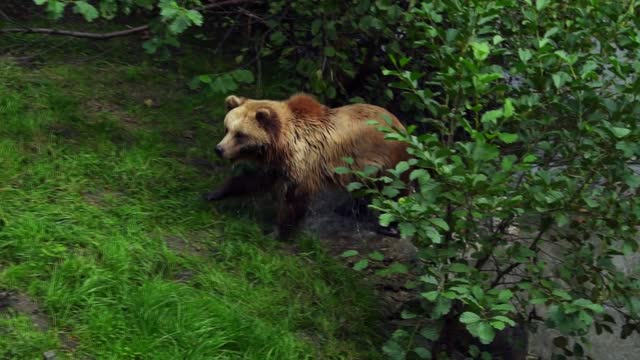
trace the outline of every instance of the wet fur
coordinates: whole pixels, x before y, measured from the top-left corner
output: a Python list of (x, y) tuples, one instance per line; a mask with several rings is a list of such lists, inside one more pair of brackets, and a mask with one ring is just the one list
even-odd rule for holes
[[(307, 94), (296, 94), (285, 101), (253, 100), (232, 96), (225, 101), (229, 111), (225, 120), (255, 139), (261, 139), (262, 143), (250, 145), (261, 147), (262, 152), (252, 158), (271, 171), (269, 178), (260, 180), (240, 176), (227, 180), (220, 189), (208, 194), (208, 199), (215, 200), (233, 195), (264, 190), (269, 186), (274, 186), (279, 199), (278, 234), (283, 237), (289, 235), (306, 213), (311, 196), (329, 186), (345, 186), (356, 179), (348, 175), (335, 174), (335, 167), (345, 166), (344, 157), (354, 158), (353, 168), (361, 169), (366, 165), (373, 165), (384, 169), (393, 167), (400, 161), (408, 159), (405, 143), (384, 139), (384, 134), (378, 131), (375, 126), (367, 124), (367, 120), (375, 119), (384, 124), (383, 113), (392, 119), (394, 128), (405, 129), (396, 117), (384, 109), (373, 105), (358, 104), (329, 109)], [(225, 137), (222, 142), (232, 142)]]

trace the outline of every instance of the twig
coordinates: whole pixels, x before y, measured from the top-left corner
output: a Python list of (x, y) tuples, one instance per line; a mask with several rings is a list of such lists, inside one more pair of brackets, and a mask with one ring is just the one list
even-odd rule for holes
[(506, 268), (498, 272), (495, 279), (491, 282), (490, 288), (493, 288), (500, 284), (500, 280), (506, 275), (517, 267), (522, 264), (517, 262), (513, 263)]
[[(10, 28), (0, 29), (0, 33), (34, 33), (50, 35), (68, 36), (82, 38), (86, 38), (96, 40), (105, 40), (114, 38), (127, 36), (148, 30), (151, 26), (148, 24), (131, 28), (112, 32), (102, 33), (75, 31), (51, 28), (31, 28), (20, 25), (20, 28)], [(227, 0), (212, 3), (195, 8), (194, 10), (203, 11), (214, 8), (229, 5), (234, 5), (244, 3), (249, 3), (256, 0)], [(15, 24), (4, 12), (0, 12), (0, 16)]]
[(104, 40), (131, 35), (149, 29), (149, 24), (128, 29), (105, 33), (99, 33), (76, 31), (65, 30), (50, 28), (14, 28), (0, 29), (0, 32), (5, 33), (36, 33), (49, 35), (72, 36), (70, 37), (86, 38), (96, 40)]
[(6, 20), (8, 22), (14, 24), (20, 28), (29, 29), (23, 25), (22, 25), (14, 20), (10, 17), (1, 9), (0, 10), (0, 16)]
[[(493, 288), (499, 284), (501, 279), (506, 275), (507, 275), (516, 268), (523, 263), (516, 262), (511, 264), (504, 269), (497, 272), (496, 277), (492, 282), (490, 288)], [(532, 243), (529, 247), (530, 250), (534, 250), (537, 246), (537, 244), (541, 239), (543, 235), (549, 227), (547, 226), (542, 226)]]

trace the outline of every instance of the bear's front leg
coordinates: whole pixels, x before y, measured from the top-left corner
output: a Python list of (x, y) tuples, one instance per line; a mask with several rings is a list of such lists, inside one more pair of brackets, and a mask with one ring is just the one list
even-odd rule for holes
[(220, 200), (230, 196), (237, 196), (260, 192), (269, 192), (275, 181), (275, 175), (267, 173), (265, 174), (259, 173), (255, 174), (242, 174), (228, 178), (220, 187), (213, 191), (203, 194), (203, 199), (210, 201)]
[(284, 194), (281, 194), (280, 206), (278, 213), (278, 223), (276, 233), (272, 235), (283, 240), (289, 240), (292, 235), (307, 212), (310, 198), (309, 194), (298, 187), (294, 185), (287, 185), (284, 190)]

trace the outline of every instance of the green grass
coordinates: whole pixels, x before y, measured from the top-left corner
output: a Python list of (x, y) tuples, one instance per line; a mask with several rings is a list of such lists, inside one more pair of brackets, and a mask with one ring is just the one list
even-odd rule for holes
[[(175, 72), (140, 62), (112, 61), (102, 57), (80, 64), (58, 62), (35, 68), (23, 68), (0, 58), (0, 288), (21, 291), (36, 300), (50, 320), (50, 330), (38, 330), (26, 315), (13, 312), (0, 313), (0, 359), (39, 359), (44, 351), (56, 349), (61, 358), (132, 359), (376, 359), (381, 340), (376, 334), (376, 304), (371, 290), (351, 272), (326, 255), (312, 238), (300, 238), (302, 253), (292, 254), (283, 244), (266, 239), (247, 208), (202, 203), (198, 196), (218, 183), (227, 170), (206, 171), (194, 164), (193, 159), (215, 160), (212, 148), (221, 132), (221, 98), (190, 93), (182, 86), (187, 80)], [(66, 345), (66, 338), (76, 339), (76, 346)], [(153, 99), (154, 106), (145, 106), (145, 99)]]

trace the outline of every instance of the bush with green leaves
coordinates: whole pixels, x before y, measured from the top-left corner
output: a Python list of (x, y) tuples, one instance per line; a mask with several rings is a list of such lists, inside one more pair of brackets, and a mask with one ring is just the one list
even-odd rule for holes
[[(458, 350), (474, 357), (489, 357), (490, 344), (502, 330), (517, 323), (533, 329), (540, 323), (561, 333), (554, 341), (556, 358), (585, 357), (588, 331), (611, 332), (617, 312), (622, 339), (640, 330), (640, 282), (637, 273), (624, 273), (616, 265), (617, 258), (638, 253), (640, 166), (639, 90), (640, 48), (638, 5), (633, 1), (605, 2), (581, 1), (418, 1), (410, 11), (411, 25), (406, 37), (420, 56), (401, 53), (391, 57), (393, 66), (383, 71), (397, 95), (415, 110), (417, 123), (428, 124), (432, 132), (420, 133), (415, 125), (400, 133), (385, 124), (377, 125), (389, 138), (408, 142), (413, 159), (380, 176), (370, 171), (355, 171), (363, 181), (351, 185), (351, 190), (374, 197), (371, 207), (379, 211), (382, 226), (396, 221), (402, 236), (412, 238), (420, 250), (420, 275), (416, 280), (422, 306), (404, 311), (410, 325), (397, 331), (384, 350), (395, 359), (411, 354), (423, 358), (444, 358)], [(410, 196), (396, 198), (406, 185), (400, 177), (408, 171), (417, 188)]]

